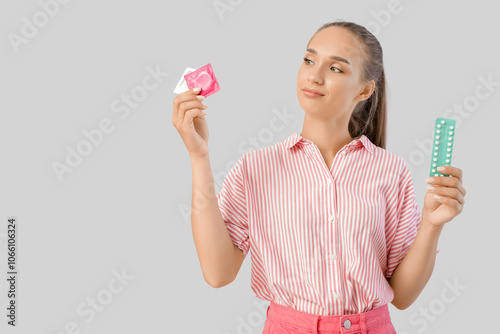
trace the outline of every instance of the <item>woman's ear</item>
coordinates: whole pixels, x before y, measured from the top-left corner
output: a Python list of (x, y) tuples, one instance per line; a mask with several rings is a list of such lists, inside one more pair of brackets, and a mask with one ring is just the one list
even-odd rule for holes
[(371, 96), (374, 91), (375, 87), (375, 83), (373, 79), (372, 79), (363, 87), (356, 98), (357, 101), (362, 101), (367, 99)]

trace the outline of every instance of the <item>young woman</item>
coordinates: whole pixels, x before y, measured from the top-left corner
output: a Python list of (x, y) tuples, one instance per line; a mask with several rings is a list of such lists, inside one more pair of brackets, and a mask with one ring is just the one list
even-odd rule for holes
[(178, 95), (173, 102), (173, 123), (180, 134), (190, 154), (193, 172), (192, 225), (193, 236), (205, 280), (213, 287), (222, 287), (234, 280), (246, 255), (252, 249), (252, 267), (251, 288), (256, 297), (270, 301), (263, 333), (395, 333), (388, 310), (389, 301), (398, 309), (408, 308), (421, 293), (433, 271), (439, 237), (444, 224), (462, 212), (466, 192), (462, 184), (462, 170), (448, 165), (442, 172), (452, 177), (432, 177), (425, 180), (433, 186), (427, 192), (422, 213), (418, 209), (411, 175), (404, 159), (385, 150), (386, 130), (386, 99), (382, 49), (376, 37), (362, 26), (349, 22), (339, 21), (322, 25), (310, 40), (297, 79), (297, 96), (305, 114), (302, 132), (291, 134), (285, 141), (244, 154), (226, 176), (221, 190), (216, 196), (208, 151), (208, 130), (200, 90), (193, 89)]

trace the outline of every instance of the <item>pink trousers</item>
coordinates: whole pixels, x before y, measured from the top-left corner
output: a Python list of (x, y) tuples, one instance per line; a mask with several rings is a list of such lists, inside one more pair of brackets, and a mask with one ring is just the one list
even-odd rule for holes
[(272, 300), (267, 310), (267, 317), (262, 334), (338, 334), (342, 333), (349, 334), (392, 334), (396, 333), (395, 329), (391, 321), (388, 305), (380, 306), (364, 313), (348, 315), (335, 316), (324, 316), (311, 314), (296, 310), (292, 308), (275, 303)]

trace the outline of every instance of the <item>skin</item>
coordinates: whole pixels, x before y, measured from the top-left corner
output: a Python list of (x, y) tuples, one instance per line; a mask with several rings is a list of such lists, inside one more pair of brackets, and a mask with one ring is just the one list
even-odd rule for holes
[[(338, 27), (329, 27), (317, 33), (311, 40), (307, 48), (315, 49), (318, 53), (314, 54), (306, 51), (305, 57), (311, 61), (305, 61), (301, 64), (297, 78), (297, 94), (300, 105), (305, 112), (304, 122), (301, 136), (315, 143), (329, 169), (337, 152), (345, 145), (353, 140), (348, 131), (348, 122), (356, 104), (370, 97), (375, 87), (374, 81), (362, 82), (361, 77), (363, 51), (359, 42), (348, 30)], [(429, 189), (425, 196), (422, 216), (416, 238), (409, 251), (394, 272), (391, 278), (387, 280), (394, 292), (394, 298), (391, 303), (398, 309), (406, 309), (416, 300), (427, 283), (433, 271), (439, 237), (444, 225), (462, 212), (464, 204), (466, 191), (462, 183), (462, 169), (452, 166), (444, 166), (444, 170), (439, 172), (452, 176), (429, 177), (426, 182), (435, 189)], [(317, 98), (310, 98), (305, 96), (302, 89), (307, 87), (322, 92), (325, 96)], [(329, 59), (330, 54), (348, 59), (351, 65), (335, 60)]]
[[(304, 56), (311, 61), (303, 61), (299, 69), (297, 79), (297, 94), (300, 105), (305, 112), (305, 114), (301, 136), (314, 142), (318, 147), (328, 167), (330, 167), (337, 152), (345, 145), (353, 140), (348, 131), (348, 123), (351, 115), (357, 103), (369, 98), (375, 89), (375, 81), (361, 82), (362, 66), (362, 52), (361, 45), (351, 32), (344, 28), (336, 27), (328, 27), (317, 33), (311, 40), (307, 47), (316, 50), (317, 55), (306, 51)], [(302, 88), (310, 88), (322, 92), (325, 96), (317, 98), (310, 98), (304, 95)], [(340, 61), (328, 59), (330, 55), (336, 55), (348, 60), (350, 65)]]
[[(421, 222), (415, 239), (409, 251), (400, 263), (388, 281), (394, 292), (394, 298), (391, 303), (400, 310), (408, 308), (418, 297), (430, 278), (434, 267), (438, 240), (444, 225), (462, 212), (465, 202), (466, 191), (462, 183), (462, 169), (452, 166), (442, 166), (445, 170), (437, 170), (452, 177), (442, 176), (430, 177), (426, 179), (427, 184), (435, 189), (429, 189), (425, 196)], [(436, 195), (442, 197), (437, 199)]]

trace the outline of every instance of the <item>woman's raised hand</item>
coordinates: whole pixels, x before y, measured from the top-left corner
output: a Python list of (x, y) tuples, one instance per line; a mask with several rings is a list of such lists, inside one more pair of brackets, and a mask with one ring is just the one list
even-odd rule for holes
[(201, 90), (201, 88), (197, 87), (179, 94), (173, 99), (173, 115), (172, 122), (182, 138), (191, 158), (196, 157), (203, 157), (208, 155), (208, 140), (209, 134), (207, 122), (205, 118), (206, 113), (202, 111), (209, 107), (201, 102), (205, 97), (201, 95), (197, 95)]

